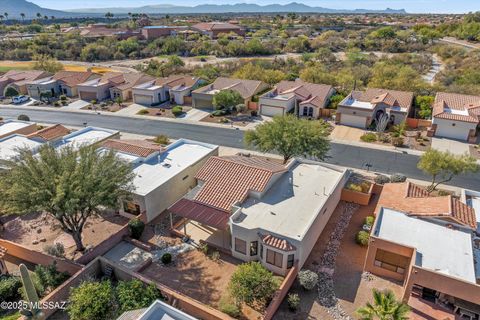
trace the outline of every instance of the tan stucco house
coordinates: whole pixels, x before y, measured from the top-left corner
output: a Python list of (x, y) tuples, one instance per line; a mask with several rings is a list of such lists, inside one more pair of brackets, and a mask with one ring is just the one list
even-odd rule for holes
[(219, 77), (213, 83), (197, 89), (192, 92), (192, 106), (195, 108), (213, 108), (213, 98), (215, 94), (223, 90), (232, 90), (238, 92), (242, 97), (246, 106), (252, 100), (253, 96), (262, 92), (268, 88), (267, 84), (261, 81)]
[(155, 79), (141, 84), (132, 88), (133, 99), (134, 103), (147, 106), (156, 105), (169, 100), (172, 104), (184, 105), (185, 104), (191, 103), (191, 95), (192, 91), (199, 87), (204, 81), (197, 77), (182, 75), (172, 75), (168, 77)]
[(343, 100), (339, 104), (337, 108), (336, 118), (336, 122), (340, 124), (354, 127), (365, 128), (369, 127), (374, 121), (384, 115), (388, 115), (391, 124), (398, 124), (406, 120), (411, 110), (414, 96), (413, 92), (370, 88), (365, 91), (353, 91)]
[(27, 94), (27, 84), (32, 81), (48, 77), (50, 74), (44, 71), (21, 71), (11, 70), (0, 76), (0, 97), (5, 96), (6, 90), (10, 87), (14, 88), (19, 94)]
[(259, 98), (259, 113), (266, 116), (271, 116), (284, 115), (290, 112), (296, 112), (300, 117), (319, 118), (321, 114), (321, 109), (327, 106), (330, 98), (335, 92), (334, 88), (329, 85), (317, 84), (309, 83), (298, 79), (295, 81), (283, 81), (276, 85), (274, 89), (266, 93)]
[(285, 275), (296, 263), (301, 268), (337, 205), (340, 199), (342, 189), (350, 171), (325, 164), (306, 160), (295, 159), (284, 165), (274, 160), (255, 156), (236, 155), (237, 156), (211, 157), (196, 175), (197, 185), (190, 192), (168, 209), (173, 216), (183, 218), (174, 230), (190, 237), (195, 243), (206, 243), (243, 261), (257, 261), (276, 274)]
[(226, 22), (203, 22), (191, 26), (192, 29), (200, 33), (208, 36), (213, 39), (217, 39), (220, 34), (225, 34), (234, 33), (240, 36), (245, 36), (245, 29), (235, 24)]
[(155, 79), (153, 77), (139, 73), (129, 73), (107, 72), (100, 78), (87, 81), (78, 85), (78, 91), (80, 99), (88, 101), (95, 100), (100, 101), (108, 99), (115, 99), (120, 98), (124, 101), (132, 100), (132, 88)]
[(452, 196), (433, 197), (415, 184), (407, 183), (388, 184), (384, 186), (375, 211), (376, 220), (372, 228), (364, 270), (380, 276), (398, 281), (403, 285), (403, 300), (407, 302), (416, 299), (428, 301), (457, 314), (473, 314), (472, 318), (480, 316), (480, 270), (477, 263), (480, 258), (480, 237), (476, 234), (477, 226), (476, 212), (473, 207)]
[(62, 71), (58, 71), (55, 75), (32, 81), (27, 84), (28, 95), (35, 99), (39, 99), (41, 94), (45, 92), (50, 92), (52, 96), (65, 95), (69, 97), (74, 97), (78, 95), (78, 85), (87, 81), (100, 78), (101, 75), (90, 72)]
[(478, 129), (480, 124), (480, 96), (467, 95), (452, 93), (447, 93), (439, 92), (436, 95), (433, 107), (432, 120), (432, 126), (429, 133), (432, 135), (454, 139), (475, 143)]

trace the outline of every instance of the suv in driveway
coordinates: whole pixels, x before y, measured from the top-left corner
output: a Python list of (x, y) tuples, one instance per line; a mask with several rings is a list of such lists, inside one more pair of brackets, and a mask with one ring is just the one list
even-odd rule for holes
[(24, 95), (20, 95), (20, 96), (13, 97), (12, 99), (12, 103), (15, 104), (21, 104), (28, 101), (30, 99), (29, 97)]

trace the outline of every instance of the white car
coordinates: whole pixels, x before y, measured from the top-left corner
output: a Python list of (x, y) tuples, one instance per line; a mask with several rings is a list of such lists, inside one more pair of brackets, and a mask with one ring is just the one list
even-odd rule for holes
[(13, 97), (12, 99), (12, 103), (15, 104), (20, 104), (28, 101), (29, 99), (29, 97), (24, 95), (20, 95), (20, 96)]

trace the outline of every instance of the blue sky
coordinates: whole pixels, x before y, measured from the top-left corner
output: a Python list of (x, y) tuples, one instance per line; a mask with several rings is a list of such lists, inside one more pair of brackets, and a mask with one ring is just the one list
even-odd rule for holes
[(54, 9), (90, 8), (109, 7), (135, 7), (154, 4), (171, 4), (191, 6), (195, 5), (208, 3), (215, 4), (225, 4), (246, 3), (269, 4), (273, 3), (286, 4), (294, 1), (313, 6), (320, 6), (329, 8), (344, 9), (350, 8), (377, 9), (383, 9), (387, 7), (396, 9), (405, 8), (408, 12), (417, 13), (433, 12), (444, 13), (462, 13), (472, 11), (480, 11), (480, 0), (232, 0), (183, 0), (179, 2), (175, 0), (78, 0), (74, 1), (56, 0), (28, 0), (41, 6)]

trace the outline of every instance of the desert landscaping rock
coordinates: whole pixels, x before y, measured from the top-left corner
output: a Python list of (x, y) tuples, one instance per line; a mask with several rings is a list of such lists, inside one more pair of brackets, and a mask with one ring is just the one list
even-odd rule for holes
[(338, 222), (330, 236), (327, 247), (316, 270), (319, 276), (318, 291), (318, 298), (319, 302), (334, 319), (339, 320), (349, 320), (353, 319), (341, 307), (335, 294), (334, 287), (333, 276), (335, 269), (336, 258), (340, 247), (341, 241), (347, 229), (353, 214), (358, 210), (359, 206), (351, 203), (345, 203), (342, 214)]

